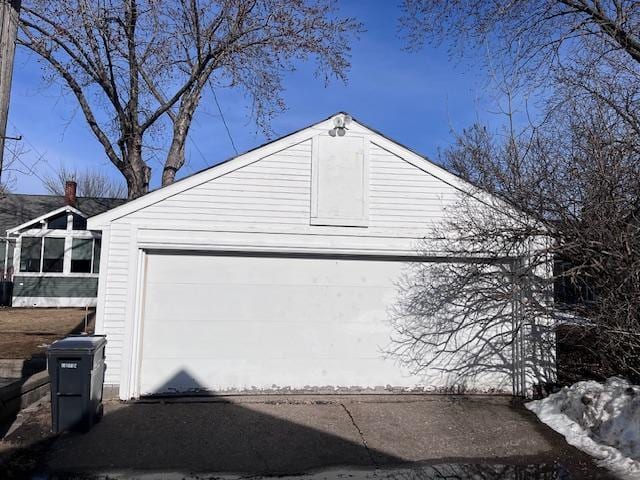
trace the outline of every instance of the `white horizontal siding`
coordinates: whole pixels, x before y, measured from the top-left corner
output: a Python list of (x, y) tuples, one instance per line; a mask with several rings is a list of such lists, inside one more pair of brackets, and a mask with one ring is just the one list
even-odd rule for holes
[(224, 223), (247, 224), (296, 224), (307, 223), (310, 216), (311, 154), (311, 141), (308, 140), (237, 170), (231, 172), (212, 181), (195, 187), (135, 213), (127, 217), (128, 221), (151, 223), (178, 220), (210, 225)]
[(454, 204), (459, 199), (459, 192), (455, 188), (412, 165), (396, 155), (385, 150), (371, 142), (370, 153), (370, 228), (394, 229), (399, 232), (403, 230), (420, 231), (424, 233), (444, 218), (446, 207)]
[[(279, 228), (311, 234), (319, 234), (319, 228), (310, 225), (311, 175), (311, 139), (237, 170), (173, 196), (126, 217), (126, 221), (152, 226), (159, 224), (197, 224), (199, 228), (216, 230), (225, 225), (235, 230), (254, 231), (262, 226), (269, 231)], [(425, 236), (433, 225), (444, 217), (446, 206), (456, 203), (459, 193), (455, 188), (421, 170), (399, 157), (371, 143), (370, 150), (369, 188), (370, 214), (369, 228), (359, 230), (360, 236), (383, 235), (420, 238)]]
[(111, 226), (109, 234), (108, 251), (101, 254), (108, 256), (106, 274), (101, 275), (100, 281), (106, 281), (104, 309), (101, 313), (103, 317), (103, 329), (102, 333), (107, 335), (107, 344), (106, 348), (107, 366), (105, 377), (105, 384), (120, 384), (120, 371), (124, 340), (125, 320), (127, 313), (127, 293), (129, 272), (130, 232), (130, 225), (121, 223), (116, 223)]

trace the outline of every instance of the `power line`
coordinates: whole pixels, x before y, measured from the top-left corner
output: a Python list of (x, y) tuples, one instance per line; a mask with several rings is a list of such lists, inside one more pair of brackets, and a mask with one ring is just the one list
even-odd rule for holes
[(198, 152), (202, 159), (205, 167), (209, 167), (210, 166), (208, 161), (204, 154), (195, 141), (190, 135), (188, 138), (190, 138), (189, 139)]
[(210, 83), (210, 87), (221, 118), (232, 146), (237, 156), (239, 154), (238, 149), (237, 149), (233, 139), (231, 133), (224, 116), (216, 94), (215, 90), (211, 84)]
[[(45, 155), (38, 150), (35, 146), (16, 126), (13, 122), (9, 122), (14, 130), (18, 133), (27, 144), (31, 147), (38, 157), (39, 161), (43, 161), (45, 165), (50, 168), (53, 173), (57, 173), (55, 168), (50, 164)], [(24, 164), (21, 160), (20, 163)]]

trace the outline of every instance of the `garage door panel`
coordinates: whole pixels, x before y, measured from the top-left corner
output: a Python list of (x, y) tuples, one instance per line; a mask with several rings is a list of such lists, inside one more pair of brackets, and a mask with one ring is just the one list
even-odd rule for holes
[[(301, 363), (298, 359), (270, 358), (260, 362), (234, 358), (196, 359), (189, 358), (176, 362), (171, 359), (158, 360), (148, 366), (147, 371), (149, 380), (145, 383), (146, 394), (201, 390), (216, 392), (224, 392), (281, 389), (294, 388), (298, 390), (312, 389), (337, 389), (358, 387), (363, 389), (389, 386), (398, 384), (382, 381), (383, 378), (393, 379), (398, 383), (398, 370), (391, 365), (381, 367), (378, 359), (357, 358), (351, 359), (326, 359), (321, 363)], [(354, 383), (355, 378), (359, 379), (359, 383)]]
[[(215, 329), (202, 329), (199, 322), (185, 322), (178, 324), (171, 322), (159, 322), (154, 325), (153, 335), (147, 335), (143, 352), (145, 360), (153, 360), (167, 358), (252, 358), (255, 352), (266, 349), (265, 342), (275, 338), (287, 338), (286, 344), (274, 344), (274, 348), (267, 353), (270, 358), (356, 358), (368, 356), (376, 359), (380, 350), (389, 343), (388, 330), (379, 327), (369, 329), (366, 324), (324, 324), (317, 321), (307, 323), (304, 328), (299, 328), (300, 322), (281, 322), (264, 325), (254, 325), (239, 332), (237, 322), (218, 322)], [(365, 341), (380, 348), (367, 351), (358, 350), (357, 346)], [(237, 341), (228, 341), (231, 337)], [(170, 343), (165, 339), (174, 339)]]
[[(173, 255), (174, 262), (148, 262), (147, 277), (150, 282), (176, 285), (193, 283), (219, 285), (241, 284), (270, 285), (275, 283), (294, 286), (299, 285), (302, 278), (311, 285), (339, 285), (388, 286), (398, 267), (398, 262), (386, 261), (349, 260), (317, 257), (309, 258), (278, 256), (269, 257), (259, 256), (225, 256), (201, 254), (203, 255)], [(366, 269), (353, 269), (351, 262), (368, 262)], [(162, 255), (153, 255), (149, 257), (167, 257)]]
[(412, 386), (417, 382), (392, 361), (384, 357), (382, 350), (389, 345), (391, 332), (388, 315), (397, 295), (396, 285), (405, 267), (402, 262), (321, 258), (153, 254), (147, 256), (142, 333), (143, 337), (140, 388), (142, 394), (197, 388), (213, 391), (284, 388), (299, 389), (330, 386), (341, 387)]
[[(303, 285), (299, 286), (261, 285), (257, 288), (255, 284), (213, 285), (187, 284), (183, 285), (149, 284), (145, 312), (145, 321), (150, 322), (183, 319), (210, 322), (234, 320), (238, 322), (267, 322), (276, 321), (286, 318), (290, 322), (308, 322), (310, 310), (324, 323), (335, 322), (369, 322), (372, 316), (386, 316), (386, 307), (395, 299), (395, 290), (388, 287), (336, 286), (325, 286)], [(212, 296), (225, 298), (225, 302), (217, 302), (214, 309), (210, 303), (201, 300)], [(370, 306), (365, 312), (359, 306), (364, 302)], [(167, 302), (166, 298), (175, 298), (176, 302)], [(341, 308), (336, 308), (336, 302), (341, 302)], [(255, 304), (260, 304), (261, 308), (256, 311)]]

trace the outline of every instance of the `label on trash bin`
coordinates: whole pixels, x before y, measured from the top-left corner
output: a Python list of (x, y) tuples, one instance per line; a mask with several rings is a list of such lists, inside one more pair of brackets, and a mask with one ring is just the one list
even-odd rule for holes
[(78, 367), (78, 363), (74, 362), (61, 362), (60, 364), (60, 368), (67, 369), (75, 369)]

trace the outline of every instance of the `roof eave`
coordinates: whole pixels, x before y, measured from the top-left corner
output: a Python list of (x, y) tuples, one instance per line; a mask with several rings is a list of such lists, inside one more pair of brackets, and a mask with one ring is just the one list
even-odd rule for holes
[(63, 212), (72, 212), (77, 214), (83, 217), (83, 218), (87, 218), (87, 215), (86, 215), (75, 207), (68, 205), (64, 206), (46, 213), (40, 216), (23, 223), (6, 231), (7, 235), (13, 234), (18, 232), (24, 229), (33, 224), (41, 222), (51, 217)]

